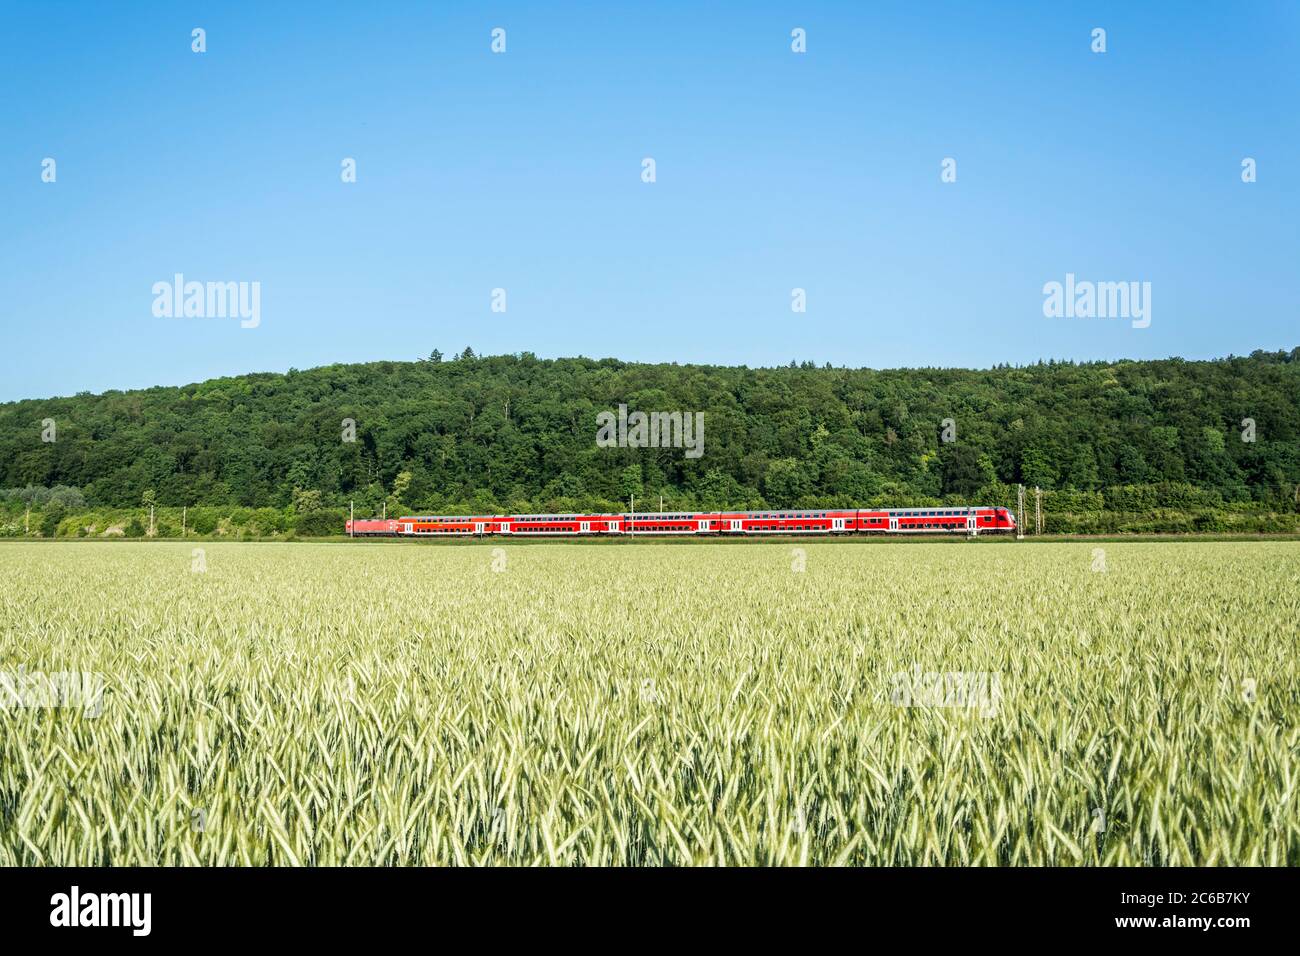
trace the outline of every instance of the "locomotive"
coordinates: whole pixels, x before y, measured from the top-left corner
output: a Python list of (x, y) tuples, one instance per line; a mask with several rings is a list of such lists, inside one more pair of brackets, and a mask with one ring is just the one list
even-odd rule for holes
[(491, 515), (469, 516), (408, 516), (391, 519), (347, 520), (345, 533), (351, 536), (447, 537), (466, 536), (540, 537), (555, 536), (666, 535), (728, 536), (879, 533), (884, 534), (964, 533), (970, 535), (1013, 531), (1017, 528), (1015, 514), (1005, 507), (972, 506), (951, 508), (857, 509), (821, 509), (748, 512)]

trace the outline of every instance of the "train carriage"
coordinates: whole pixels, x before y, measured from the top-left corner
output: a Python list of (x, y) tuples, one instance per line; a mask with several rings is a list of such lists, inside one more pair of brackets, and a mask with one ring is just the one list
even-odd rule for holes
[(513, 516), (510, 520), (511, 533), (519, 536), (542, 535), (580, 535), (620, 534), (625, 530), (625, 515), (607, 514), (597, 514), (583, 515), (572, 514), (568, 515), (527, 515)]
[(468, 516), (407, 516), (399, 519), (402, 534), (418, 536), (462, 536), (485, 532), (485, 519)]
[(683, 513), (639, 513), (622, 515), (624, 529), (627, 533), (637, 534), (690, 535), (716, 533), (718, 514)]

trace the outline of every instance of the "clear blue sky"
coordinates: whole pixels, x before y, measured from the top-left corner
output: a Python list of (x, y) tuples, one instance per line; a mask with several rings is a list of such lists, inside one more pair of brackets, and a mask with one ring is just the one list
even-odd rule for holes
[[(0, 400), (198, 381), (212, 376), (463, 350), (762, 365), (801, 360), (876, 367), (1238, 354), (1300, 345), (1300, 3), (960, 3), (334, 4), (7, 3), (0, 17)], [(1152, 325), (1043, 317), (1042, 285), (1070, 272), (1088, 280), (1152, 282)], [(241, 330), (237, 321), (154, 318), (152, 286), (179, 271), (189, 279), (261, 282), (261, 327)], [(808, 313), (790, 313), (791, 288), (807, 289)], [(490, 30), (507, 29), (507, 54), (490, 53)], [(807, 29), (808, 53), (790, 52), (791, 28)], [(358, 183), (339, 181), (344, 156), (358, 160)], [(958, 182), (940, 183), (942, 158), (957, 159)], [(207, 29), (207, 53), (191, 53), (191, 28)], [(1240, 161), (1257, 159), (1258, 183), (1241, 183)], [(489, 311), (492, 288), (507, 289), (508, 312)], [(1107, 53), (1090, 52), (1090, 30), (1107, 29)], [(42, 158), (57, 159), (57, 183), (40, 182)], [(640, 181), (644, 156), (657, 160), (657, 183)]]

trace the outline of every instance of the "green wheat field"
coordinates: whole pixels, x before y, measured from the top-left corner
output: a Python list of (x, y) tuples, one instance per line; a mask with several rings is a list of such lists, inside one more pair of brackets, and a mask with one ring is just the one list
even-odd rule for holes
[(828, 865), (1300, 865), (1300, 544), (1286, 543), (1000, 543), (472, 544), (0, 543), (0, 865)]

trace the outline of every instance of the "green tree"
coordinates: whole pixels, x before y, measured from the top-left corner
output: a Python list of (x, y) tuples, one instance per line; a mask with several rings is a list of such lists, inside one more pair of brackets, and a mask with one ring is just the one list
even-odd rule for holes
[(794, 458), (786, 458), (773, 461), (769, 464), (764, 484), (765, 495), (774, 507), (783, 508), (793, 507), (806, 498), (812, 490), (813, 481), (806, 464)]
[(628, 499), (634, 495), (639, 496), (643, 494), (643, 486), (641, 466), (633, 464), (624, 468), (621, 474), (620, 485), (621, 499)]
[(941, 464), (942, 494), (949, 495), (971, 496), (991, 481), (993, 477), (986, 459), (981, 462), (981, 456), (975, 448), (959, 444), (945, 444), (940, 447), (939, 458)]
[(387, 499), (387, 512), (395, 517), (406, 510), (405, 497), (414, 477), (412, 472), (407, 469), (398, 473), (393, 480), (392, 489)]
[(314, 513), (320, 510), (322, 506), (322, 496), (320, 491), (294, 487), (292, 494), (292, 505), (295, 512), (300, 515), (306, 515)]
[(55, 537), (59, 525), (66, 515), (66, 511), (63, 505), (57, 501), (53, 501), (44, 508), (41, 521), (40, 530), (43, 537), (51, 538)]

